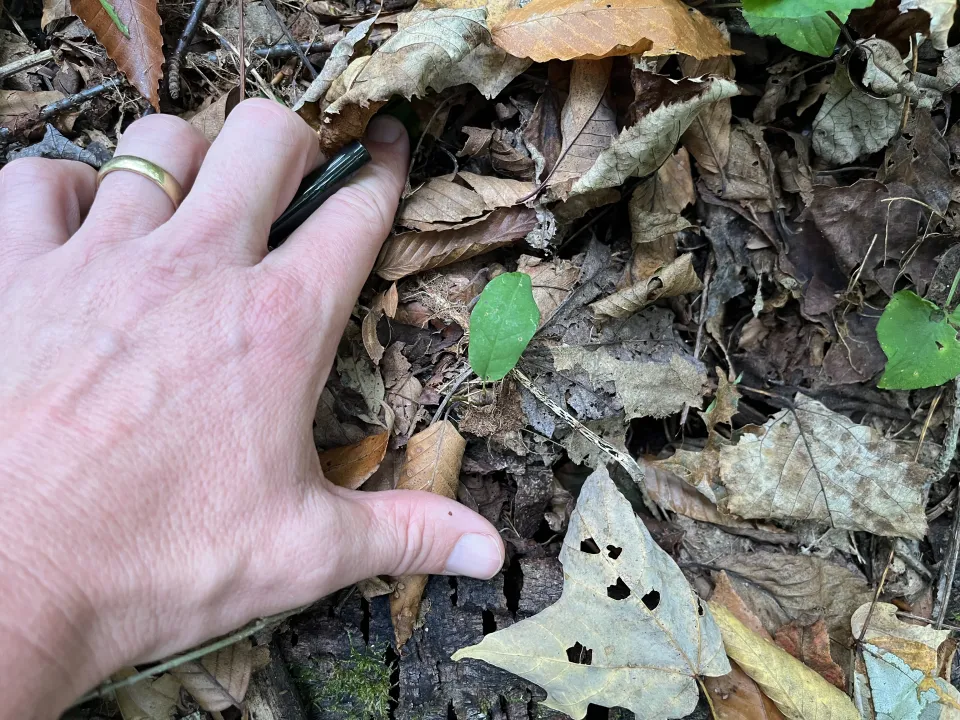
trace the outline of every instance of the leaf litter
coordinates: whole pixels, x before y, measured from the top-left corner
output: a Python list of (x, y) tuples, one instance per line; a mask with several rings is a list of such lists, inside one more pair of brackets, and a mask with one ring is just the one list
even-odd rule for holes
[[(399, 116), (411, 132), (413, 159), (397, 219), (341, 341), (315, 416), (314, 434), (325, 479), (351, 490), (426, 489), (458, 500), (496, 524), (508, 548), (506, 572), (485, 586), (424, 577), (374, 578), (304, 614), (330, 624), (285, 630), (175, 665), (170, 671), (120, 690), (100, 715), (160, 719), (234, 712), (269, 697), (253, 654), (278, 643), (284, 651), (271, 661), (296, 669), (301, 658), (352, 664), (367, 652), (385, 672), (393, 717), (583, 717), (591, 703), (659, 718), (714, 711), (716, 718), (955, 717), (960, 708), (950, 661), (956, 641), (945, 636), (960, 613), (953, 572), (960, 549), (956, 504), (957, 234), (960, 223), (960, 126), (950, 108), (960, 77), (955, 0), (820, 0), (685, 4), (677, 0), (372, 0), (245, 4), (242, 39), (237, 4), (185, 4), (47, 0), (10, 10), (0, 30), (0, 147), (3, 161), (31, 155), (103, 164), (127, 125), (150, 107), (186, 118), (212, 141), (240, 97), (236, 47), (245, 50), (243, 94), (269, 96), (301, 113), (327, 155), (360, 136), (378, 111)], [(341, 699), (350, 707), (386, 707), (349, 682)], [(469, 655), (510, 670), (495, 675)], [(329, 702), (317, 717), (343, 718)], [(531, 568), (551, 566), (550, 583)]]

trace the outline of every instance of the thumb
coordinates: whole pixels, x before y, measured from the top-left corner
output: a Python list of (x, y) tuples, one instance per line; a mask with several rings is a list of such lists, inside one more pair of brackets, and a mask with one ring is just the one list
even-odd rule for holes
[(467, 576), (480, 579), (492, 578), (500, 569), (504, 559), (504, 546), (497, 530), (485, 518), (454, 501), (431, 493), (407, 490), (375, 492), (348, 491), (336, 488), (334, 492), (342, 514), (346, 542), (339, 553), (344, 564), (339, 568), (346, 584), (377, 575), (442, 574)]

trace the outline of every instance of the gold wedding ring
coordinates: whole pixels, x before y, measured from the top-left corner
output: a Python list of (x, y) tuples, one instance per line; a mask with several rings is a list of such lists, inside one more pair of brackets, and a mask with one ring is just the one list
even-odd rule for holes
[(97, 186), (99, 186), (105, 176), (113, 172), (123, 170), (133, 172), (146, 178), (156, 184), (172, 201), (175, 209), (179, 206), (183, 198), (183, 190), (178, 181), (167, 171), (155, 164), (143, 158), (132, 155), (120, 155), (114, 157), (100, 168), (97, 178)]

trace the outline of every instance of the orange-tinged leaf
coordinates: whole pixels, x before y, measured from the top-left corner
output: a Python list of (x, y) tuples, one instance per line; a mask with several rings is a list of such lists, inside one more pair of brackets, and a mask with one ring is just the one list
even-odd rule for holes
[(162, 50), (163, 41), (160, 32), (161, 21), (157, 9), (157, 0), (112, 0), (112, 4), (119, 18), (129, 30), (129, 37), (125, 36), (110, 17), (99, 0), (72, 0), (71, 8), (86, 26), (92, 31), (125, 76), (154, 107), (159, 110), (158, 84), (162, 73), (161, 68), (164, 61)]
[(709, 694), (715, 711), (716, 720), (784, 720), (784, 716), (778, 709), (775, 703), (762, 693), (759, 687), (735, 662), (731, 661), (731, 673), (720, 677), (708, 677), (703, 679), (704, 687)]
[(374, 271), (385, 280), (395, 280), (427, 270), (447, 265), (460, 260), (465, 260), (507, 245), (524, 237), (537, 226), (536, 210), (519, 206), (499, 209), (479, 219), (443, 230), (401, 233), (388, 239), (382, 249)]
[[(444, 420), (433, 424), (410, 438), (407, 445), (405, 462), (396, 489), (428, 491), (453, 499), (456, 497), (462, 458), (466, 447), (466, 442), (451, 422)], [(401, 577), (390, 599), (391, 617), (394, 624), (397, 648), (401, 648), (412, 635), (419, 611), (421, 599), (428, 577), (419, 574)]]
[(775, 635), (775, 642), (793, 656), (818, 673), (826, 680), (841, 690), (846, 691), (847, 683), (844, 671), (833, 659), (830, 653), (830, 640), (828, 631), (824, 618), (819, 618), (811, 624), (804, 624), (795, 619), (778, 630)]
[(350, 489), (357, 489), (376, 472), (385, 455), (390, 435), (389, 430), (367, 437), (354, 444), (335, 448), (319, 453), (322, 470), (326, 479), (338, 486)]
[(677, 0), (533, 0), (522, 8), (511, 10), (495, 25), (491, 25), (494, 42), (509, 53), (518, 57), (528, 57), (538, 62), (545, 62), (550, 60), (593, 59), (647, 52), (653, 55), (681, 53), (700, 58), (734, 54), (729, 44), (717, 29), (706, 17)]

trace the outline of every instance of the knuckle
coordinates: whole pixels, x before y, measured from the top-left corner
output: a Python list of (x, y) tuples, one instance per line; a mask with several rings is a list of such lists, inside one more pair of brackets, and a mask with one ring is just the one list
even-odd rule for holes
[(197, 142), (206, 142), (201, 133), (186, 121), (174, 115), (156, 113), (139, 119), (132, 123), (124, 134), (124, 138), (140, 136), (154, 140), (164, 140), (175, 137), (179, 143), (187, 140)]
[(380, 196), (364, 187), (349, 185), (339, 190), (329, 201), (333, 205), (331, 212), (341, 225), (348, 227), (355, 238), (359, 233), (362, 237), (381, 239), (388, 233), (393, 220), (394, 207), (389, 208)]
[(0, 192), (24, 183), (53, 183), (59, 179), (66, 168), (62, 161), (31, 157), (16, 159), (6, 165), (0, 172)]

